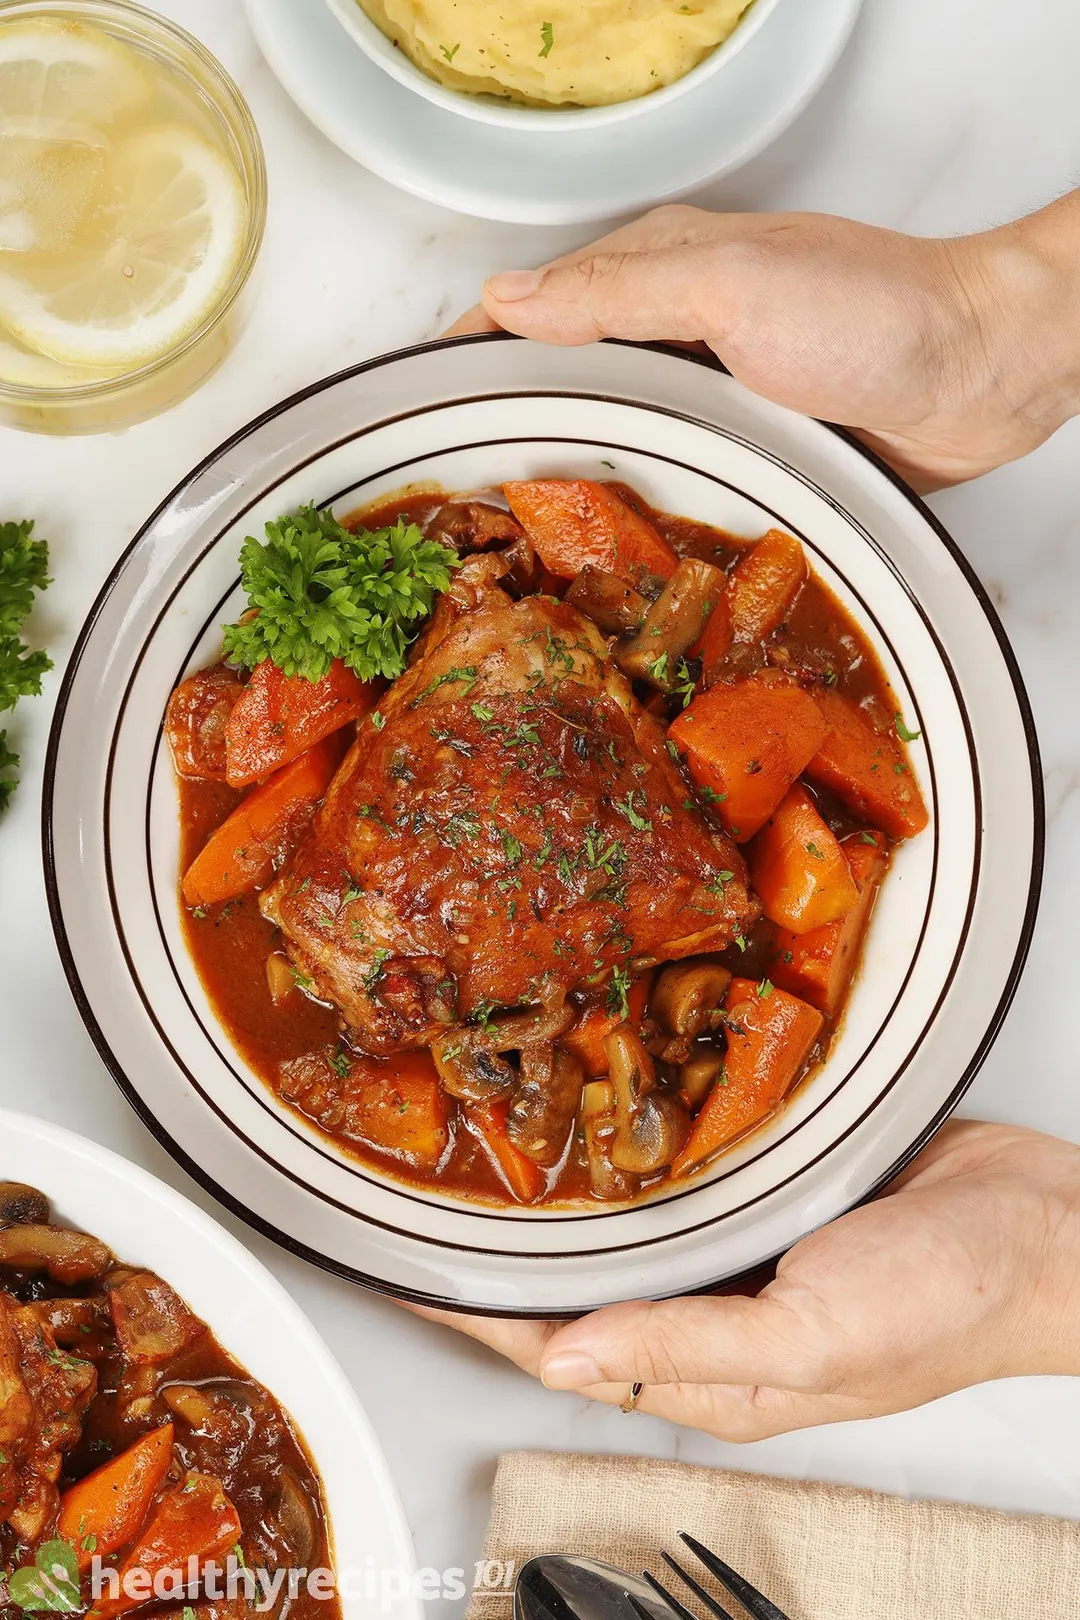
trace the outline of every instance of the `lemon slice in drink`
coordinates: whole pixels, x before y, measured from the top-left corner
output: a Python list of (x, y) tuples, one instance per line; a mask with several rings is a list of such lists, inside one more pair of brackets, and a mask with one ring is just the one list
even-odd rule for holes
[(151, 95), (153, 82), (149, 66), (135, 53), (101, 29), (72, 20), (45, 18), (0, 23), (0, 128), (18, 121), (21, 133), (30, 133), (28, 126), (42, 120), (97, 130), (127, 118)]
[(108, 152), (110, 126), (137, 111), (153, 92), (152, 76), (141, 58), (101, 30), (54, 18), (0, 23), (0, 252), (62, 249), (83, 216), (94, 203)]
[(104, 381), (113, 376), (117, 372), (85, 367), (67, 366), (46, 356), (32, 352), (0, 336), (0, 385), (6, 384), (37, 389), (68, 388)]
[(242, 253), (246, 219), (245, 195), (237, 172), (225, 156), (188, 126), (163, 124), (117, 143), (102, 180), (99, 204), (82, 219), (62, 254), (28, 253), (0, 260), (0, 320), (22, 345), (65, 364), (127, 370), (172, 350), (210, 314), (220, 299)]

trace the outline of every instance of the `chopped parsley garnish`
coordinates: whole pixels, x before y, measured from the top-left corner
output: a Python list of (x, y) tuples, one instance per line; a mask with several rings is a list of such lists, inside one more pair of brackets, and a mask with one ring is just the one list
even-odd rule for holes
[(447, 62), (451, 63), (460, 49), (460, 41), (451, 47), (440, 46), (440, 52)]
[(500, 1004), (483, 997), (478, 1003), (471, 1016), (472, 1020), (486, 1033), (491, 1033), (494, 1027), (492, 1015), (500, 1008)]
[(876, 834), (866, 830), (860, 831), (860, 840), (864, 843), (874, 847), (878, 847), (878, 839)]
[(902, 742), (907, 743), (918, 741), (922, 734), (920, 730), (912, 731), (906, 726), (900, 713), (896, 713), (895, 718), (895, 728), (898, 736)]
[(816, 860), (823, 861), (825, 857), (822, 851), (818, 848), (816, 844), (809, 841), (806, 845), (807, 852)]
[(717, 873), (716, 877), (706, 885), (708, 891), (723, 895), (726, 884), (733, 880), (735, 875), (732, 870), (725, 869)]
[(517, 864), (522, 858), (522, 846), (515, 836), (508, 831), (503, 831), (500, 836), (505, 856), (510, 864)]
[(685, 659), (681, 659), (679, 664), (677, 674), (677, 684), (673, 687), (674, 695), (681, 696), (683, 709), (688, 706), (694, 694), (696, 682)]
[(554, 43), (554, 34), (552, 22), (544, 22), (540, 29), (542, 43), (542, 47), (539, 53), (540, 58), (545, 58), (549, 55)]
[(767, 978), (763, 978), (757, 983), (756, 990), (757, 996), (761, 999), (766, 999), (772, 994), (774, 987), (771, 981)]
[(447, 548), (425, 539), (418, 526), (401, 520), (382, 530), (349, 532), (330, 512), (310, 505), (267, 525), (265, 543), (251, 536), (245, 538), (240, 557), (242, 582), (254, 615), (224, 629), (223, 645), (227, 657), (250, 669), (269, 658), (287, 675), (319, 681), (339, 658), (362, 679), (395, 678), (404, 671), (406, 650), (439, 594), (446, 589), (457, 560)]
[(455, 667), (438, 676), (422, 691), (417, 696), (413, 703), (419, 703), (444, 685), (450, 683), (465, 683), (465, 696), (476, 683), (478, 676), (477, 668), (471, 665), (462, 667)]
[(634, 802), (639, 796), (646, 808), (648, 802), (644, 794), (637, 789), (631, 789), (624, 800), (614, 802), (614, 808), (619, 811), (636, 830), (644, 831), (652, 829), (652, 822), (638, 810)]
[(654, 659), (646, 661), (646, 667), (651, 678), (659, 685), (666, 685), (668, 680), (668, 652), (663, 652)]
[(393, 953), (387, 948), (380, 947), (375, 950), (371, 967), (362, 980), (365, 992), (370, 996), (383, 975), (385, 962)]
[(607, 992), (605, 1002), (606, 1011), (610, 1014), (624, 1019), (629, 1013), (628, 993), (632, 983), (631, 973), (624, 967), (615, 967)]

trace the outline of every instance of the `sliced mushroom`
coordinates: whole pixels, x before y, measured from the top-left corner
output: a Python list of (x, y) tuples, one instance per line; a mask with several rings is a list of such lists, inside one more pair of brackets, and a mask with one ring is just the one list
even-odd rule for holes
[(198, 1431), (207, 1431), (212, 1427), (215, 1415), (215, 1405), (206, 1392), (196, 1386), (188, 1384), (169, 1384), (162, 1389), (163, 1398), (171, 1410), (180, 1417), (192, 1428)]
[(113, 1257), (106, 1245), (90, 1235), (51, 1225), (28, 1223), (0, 1229), (0, 1265), (29, 1273), (45, 1272), (53, 1281), (67, 1285), (88, 1281), (102, 1276), (113, 1263)]
[(641, 1174), (656, 1173), (674, 1160), (689, 1135), (690, 1119), (687, 1109), (674, 1094), (657, 1089), (654, 1065), (639, 1036), (628, 1024), (623, 1024), (606, 1037), (605, 1044), (616, 1101), (616, 1129), (611, 1143), (610, 1158), (616, 1169)]
[(319, 1541), (319, 1525), (314, 1506), (295, 1473), (287, 1467), (283, 1467), (279, 1477), (279, 1497), (271, 1511), (274, 1529), (287, 1546), (291, 1568), (302, 1569), (312, 1566)]
[(588, 563), (583, 567), (566, 594), (565, 601), (593, 621), (605, 635), (614, 635), (635, 629), (643, 622), (649, 607), (647, 599), (624, 580)]
[(663, 691), (672, 690), (678, 683), (678, 666), (702, 635), (715, 605), (726, 588), (726, 576), (719, 568), (696, 559), (682, 559), (633, 637), (616, 646), (613, 659), (621, 670), (632, 678), (646, 680)]
[(48, 1224), (50, 1211), (48, 1199), (35, 1188), (22, 1183), (3, 1180), (0, 1184), (0, 1228), (18, 1224)]
[(515, 540), (502, 551), (501, 555), (508, 566), (508, 570), (502, 581), (503, 587), (519, 597), (537, 591), (541, 578), (541, 565), (535, 549), (527, 538), (523, 536)]
[(427, 537), (448, 545), (461, 554), (484, 550), (488, 547), (517, 539), (523, 535), (521, 527), (505, 507), (497, 507), (483, 500), (447, 502), (434, 517), (427, 530)]
[(149, 1418), (153, 1410), (160, 1376), (159, 1369), (151, 1363), (127, 1365), (121, 1377), (117, 1390), (117, 1402), (121, 1415), (126, 1421), (141, 1422)]
[(582, 1065), (574, 1056), (548, 1043), (524, 1048), (521, 1055), (520, 1081), (507, 1114), (507, 1134), (513, 1145), (539, 1165), (549, 1167), (558, 1163), (566, 1147), (580, 1103), (584, 1076)]
[(591, 1081), (586, 1084), (582, 1092), (581, 1126), (585, 1141), (591, 1191), (594, 1197), (606, 1201), (624, 1201), (632, 1198), (638, 1187), (638, 1178), (616, 1169), (611, 1160), (610, 1151), (616, 1128), (616, 1108), (614, 1087), (607, 1081)]
[(489, 1019), (481, 1026), (469, 1027), (466, 1032), (470, 1041), (493, 1052), (520, 1051), (528, 1046), (558, 1039), (572, 1025), (576, 1011), (567, 1003), (565, 989), (559, 985), (544, 985), (540, 991), (537, 1005)]
[(52, 1333), (57, 1345), (67, 1348), (83, 1348), (94, 1334), (110, 1327), (107, 1304), (101, 1295), (90, 1299), (72, 1298), (41, 1299), (33, 1302), (27, 1307), (41, 1325)]
[(691, 959), (668, 965), (658, 978), (650, 999), (650, 1012), (657, 1022), (673, 1036), (697, 1037), (720, 1021), (713, 1016), (719, 1014), (732, 974), (719, 963), (704, 959)]
[(695, 1109), (701, 1106), (717, 1082), (724, 1068), (724, 1056), (717, 1048), (702, 1046), (692, 1051), (679, 1070), (679, 1084), (690, 1104)]
[(492, 1050), (489, 1044), (476, 1038), (482, 1032), (459, 1028), (433, 1041), (430, 1048), (443, 1087), (449, 1095), (466, 1102), (484, 1102), (508, 1094), (517, 1083), (517, 1073), (509, 1063)]

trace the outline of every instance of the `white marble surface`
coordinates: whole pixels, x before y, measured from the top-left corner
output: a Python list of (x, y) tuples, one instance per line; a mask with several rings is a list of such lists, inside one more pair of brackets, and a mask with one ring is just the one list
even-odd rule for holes
[[(46, 913), (38, 843), (38, 798), (47, 728), (61, 667), (92, 598), (126, 540), (176, 479), (226, 434), (270, 402), (318, 376), (381, 350), (434, 335), (492, 269), (535, 262), (574, 240), (574, 234), (479, 224), (399, 195), (332, 149), (295, 111), (260, 60), (235, 0), (157, 0), (158, 6), (201, 36), (229, 65), (250, 98), (267, 147), (273, 197), (260, 305), (238, 352), (200, 394), (165, 417), (121, 436), (61, 443), (0, 431), (0, 516), (33, 515), (53, 546), (55, 581), (35, 625), (58, 660), (44, 699), (24, 705), (13, 727), (25, 759), (25, 782), (0, 830), (0, 1103), (46, 1115), (113, 1146), (213, 1208), (146, 1133), (110, 1081), (82, 1028), (61, 974)], [(911, 1415), (799, 1434), (740, 1449), (544, 1391), (482, 1350), (308, 1267), (224, 1217), (294, 1292), (360, 1387), (391, 1460), (424, 1565), (466, 1565), (479, 1553), (495, 1456), (504, 1448), (537, 1447), (630, 1451), (1080, 1517), (1080, 1382), (1017, 1381), (961, 1394)], [(1080, 109), (1076, 97), (1080, 12), (1071, 0), (868, 0), (853, 46), (820, 100), (774, 148), (702, 200), (726, 207), (824, 209), (919, 232), (964, 230), (1001, 220), (1043, 202), (1080, 174)], [(965, 1106), (968, 1113), (1029, 1123), (1080, 1141), (1072, 903), (1080, 887), (1080, 734), (1075, 716), (1080, 680), (1080, 503), (1076, 497), (1080, 422), (1027, 462), (934, 502), (998, 601), (1030, 687), (1045, 754), (1049, 815), (1047, 892), (1029, 970), (1006, 1028)]]

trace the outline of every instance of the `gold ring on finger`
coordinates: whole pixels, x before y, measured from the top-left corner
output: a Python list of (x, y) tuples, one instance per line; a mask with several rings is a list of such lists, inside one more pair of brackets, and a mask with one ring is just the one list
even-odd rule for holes
[(639, 1381), (634, 1381), (631, 1386), (628, 1396), (621, 1406), (621, 1411), (626, 1414), (633, 1413), (636, 1409), (645, 1385)]

